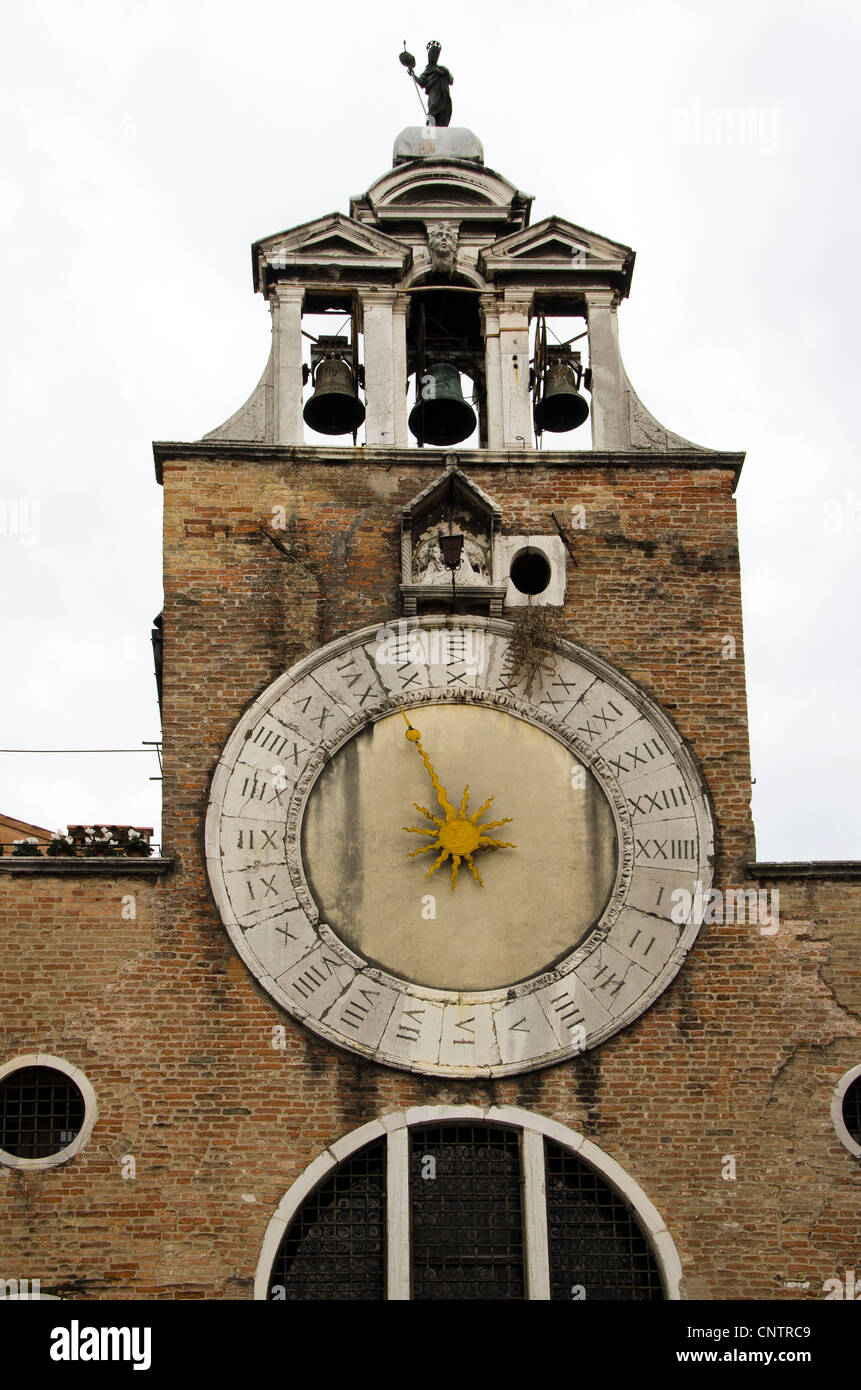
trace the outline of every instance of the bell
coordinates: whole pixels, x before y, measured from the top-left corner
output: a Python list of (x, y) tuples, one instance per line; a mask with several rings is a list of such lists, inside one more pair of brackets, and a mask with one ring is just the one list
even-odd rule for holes
[(473, 409), (464, 399), (461, 389), (459, 371), (449, 364), (437, 363), (428, 367), (423, 377), (417, 381), (417, 399), (409, 417), (409, 427), (412, 433), (424, 443), (442, 446), (457, 444), (468, 438), (476, 428), (477, 418)]
[(365, 407), (354, 392), (352, 372), (348, 364), (340, 358), (334, 357), (320, 360), (314, 379), (314, 392), (304, 406), (303, 417), (308, 427), (319, 433), (327, 435), (340, 435), (355, 432), (365, 419)]
[(543, 395), (534, 407), (534, 420), (536, 431), (565, 432), (575, 429), (587, 419), (589, 412), (588, 403), (578, 390), (578, 374), (572, 366), (564, 361), (549, 364), (545, 374)]

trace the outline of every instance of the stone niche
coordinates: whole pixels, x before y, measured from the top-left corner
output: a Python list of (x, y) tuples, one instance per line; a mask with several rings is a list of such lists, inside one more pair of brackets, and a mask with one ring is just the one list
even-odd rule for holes
[[(452, 611), (493, 616), (500, 616), (507, 588), (507, 575), (498, 574), (497, 542), (501, 523), (501, 508), (458, 468), (452, 455), (447, 462), (447, 470), (402, 510), (402, 574), (401, 591), (405, 615)], [(452, 585), (452, 571), (446, 568), (440, 546), (440, 535), (461, 534), (464, 538), (461, 560)]]

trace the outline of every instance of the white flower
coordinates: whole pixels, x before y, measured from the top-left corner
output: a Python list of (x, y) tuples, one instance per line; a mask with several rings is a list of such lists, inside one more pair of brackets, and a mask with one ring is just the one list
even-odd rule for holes
[(94, 827), (85, 827), (85, 835), (92, 837), (95, 833)]

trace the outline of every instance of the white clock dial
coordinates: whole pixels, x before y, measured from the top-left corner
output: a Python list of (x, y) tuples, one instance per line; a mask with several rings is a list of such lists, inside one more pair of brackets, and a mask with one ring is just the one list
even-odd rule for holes
[[(697, 933), (696, 922), (677, 921), (682, 893), (711, 885), (712, 820), (696, 764), (669, 720), (641, 691), (593, 654), (561, 642), (549, 669), (526, 681), (511, 676), (510, 625), (500, 620), (429, 618), (394, 636), (373, 627), (328, 645), (274, 682), (240, 720), (213, 775), (206, 836), (208, 871), (223, 922), (250, 970), (283, 1008), (330, 1041), (389, 1065), (442, 1075), (508, 1074), (550, 1064), (599, 1043), (642, 1013), (674, 977)], [(440, 816), (440, 806), (415, 746), (405, 741), (404, 711), (417, 731), (452, 805), (458, 806), (469, 782), (469, 813), (494, 796), (484, 820), (505, 818), (504, 848), (474, 855), (481, 886), (463, 864), (453, 890), (448, 862), (427, 878), (435, 853), (407, 859), (418, 837), (403, 828), (431, 824), (412, 803)]]

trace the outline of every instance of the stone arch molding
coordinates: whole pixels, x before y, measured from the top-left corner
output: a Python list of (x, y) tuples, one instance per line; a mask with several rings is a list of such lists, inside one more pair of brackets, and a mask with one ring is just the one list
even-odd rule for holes
[(81, 1069), (64, 1059), (48, 1054), (20, 1054), (0, 1066), (0, 1081), (17, 1071), (33, 1067), (49, 1068), (65, 1075), (76, 1085), (81, 1094), (84, 1104), (84, 1118), (82, 1126), (75, 1138), (67, 1145), (56, 1153), (39, 1158), (22, 1158), (0, 1149), (0, 1165), (25, 1171), (38, 1171), (66, 1163), (78, 1154), (88, 1142), (98, 1116), (98, 1108), (95, 1090)]
[(861, 1158), (861, 1146), (848, 1130), (843, 1117), (843, 1103), (844, 1097), (850, 1086), (856, 1081), (861, 1082), (861, 1062), (847, 1071), (839, 1080), (835, 1086), (831, 1095), (830, 1114), (837, 1136), (846, 1149), (856, 1158)]
[[(370, 627), (332, 642), (276, 679), (241, 717), (213, 773), (205, 836), (208, 875), (224, 927), (253, 975), (283, 1009), (326, 1040), (378, 1063), (430, 1075), (471, 1077), (515, 1074), (556, 1063), (594, 1047), (632, 1022), (657, 999), (681, 967), (700, 927), (692, 906), (681, 920), (676, 889), (692, 904), (697, 884), (711, 886), (714, 835), (709, 801), (695, 759), (664, 712), (628, 679), (588, 650), (569, 642), (558, 643), (552, 670), (527, 678), (511, 673), (511, 623), (498, 618), (448, 618), (440, 615)], [(615, 825), (614, 876), (602, 911), (553, 964), (490, 988), (439, 988), (415, 982), (352, 950), (327, 922), (311, 890), (302, 856), (302, 828), (308, 800), (322, 771), (352, 738), (382, 720), (430, 706), (473, 706), (526, 723), (555, 739), (599, 783)]]
[[(543, 1194), (543, 1171), (535, 1166), (536, 1150), (546, 1138), (564, 1147), (597, 1171), (631, 1208), (651, 1246), (660, 1271), (666, 1300), (681, 1300), (682, 1265), (673, 1240), (660, 1213), (634, 1179), (593, 1141), (561, 1123), (516, 1106), (426, 1105), (385, 1114), (342, 1137), (319, 1155), (289, 1187), (267, 1225), (255, 1273), (254, 1299), (266, 1301), (271, 1270), (282, 1239), (305, 1199), (339, 1166), (364, 1147), (380, 1140), (386, 1140), (389, 1205), (394, 1208), (388, 1220), (388, 1299), (409, 1299), (408, 1153), (410, 1128), (424, 1125), (475, 1122), (515, 1129), (523, 1135), (524, 1153), (525, 1208), (527, 1213)], [(549, 1284), (546, 1277), (546, 1231), (530, 1230), (527, 1218), (527, 1259), (533, 1266), (528, 1282), (530, 1299), (549, 1299)]]

